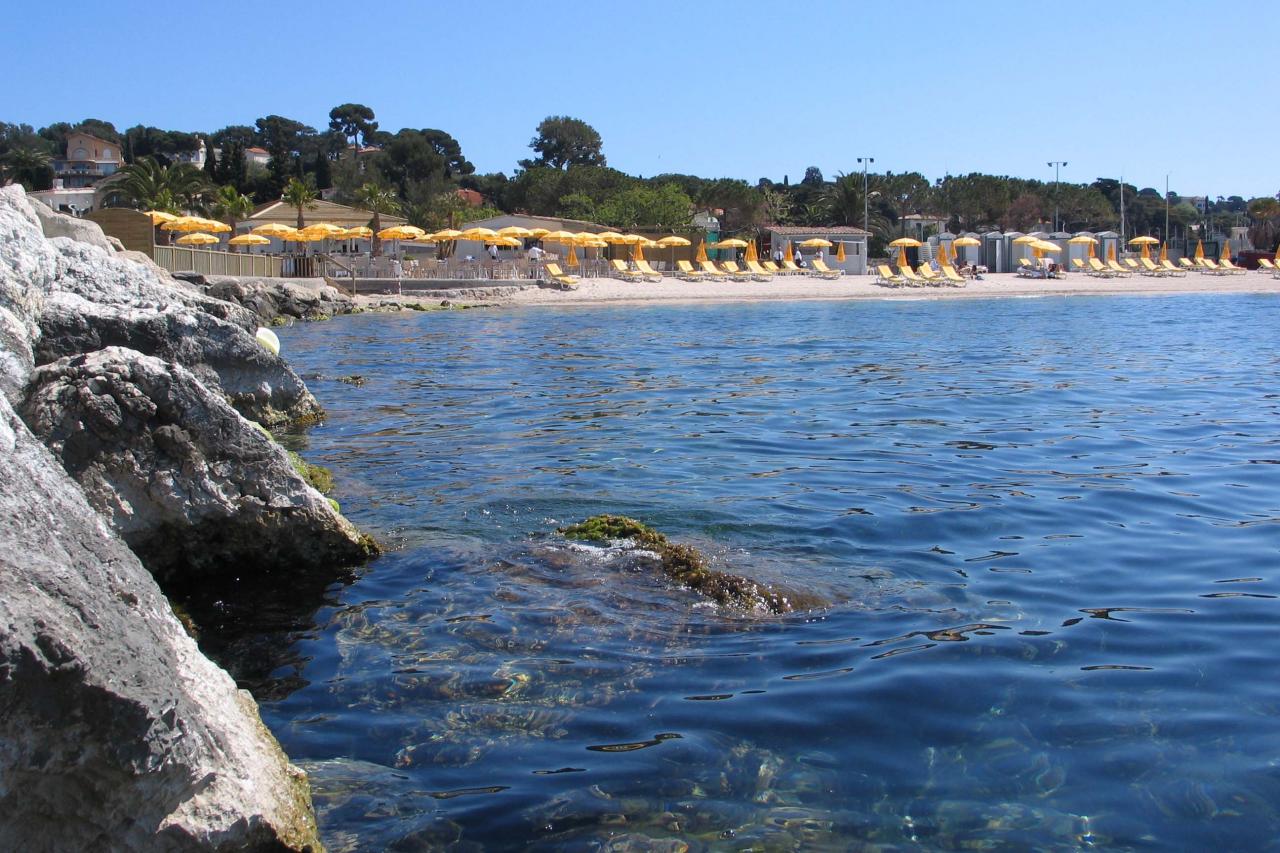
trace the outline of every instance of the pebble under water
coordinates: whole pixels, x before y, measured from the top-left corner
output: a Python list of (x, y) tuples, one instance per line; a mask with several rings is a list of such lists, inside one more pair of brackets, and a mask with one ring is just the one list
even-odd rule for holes
[[(229, 641), (223, 660), (261, 698), (264, 719), (309, 777), (329, 850), (1275, 849), (1280, 835), (1280, 689), (1271, 669), (1280, 649), (1280, 298), (1210, 295), (897, 302), (832, 302), (530, 309), (357, 316), (280, 330), (284, 352), (330, 414), (294, 442), (308, 460), (332, 468), (344, 513), (394, 549), (354, 580), (290, 603), (305, 614)], [(599, 513), (628, 514), (705, 553), (714, 568), (813, 593), (829, 606), (775, 617), (723, 609), (604, 548), (565, 541), (555, 529)]]

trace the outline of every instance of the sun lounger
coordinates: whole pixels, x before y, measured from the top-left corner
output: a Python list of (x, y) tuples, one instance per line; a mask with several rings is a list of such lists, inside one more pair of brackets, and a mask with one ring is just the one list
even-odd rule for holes
[(1078, 271), (1087, 274), (1092, 274), (1090, 270), (1087, 268), (1082, 259), (1078, 258), (1072, 258), (1071, 261), (1072, 266)]
[(914, 273), (909, 266), (898, 266), (898, 273), (906, 282), (909, 286), (927, 286), (929, 283)]
[(771, 261), (764, 261), (760, 264), (767, 273), (774, 275), (787, 275), (790, 274), (781, 269), (778, 265)]
[(1230, 274), (1230, 271), (1219, 267), (1215, 261), (1209, 258), (1203, 258), (1198, 260), (1202, 268), (1202, 271), (1208, 274), (1220, 276)]
[(625, 261), (618, 259), (613, 259), (611, 264), (615, 277), (620, 278), (626, 281), (639, 281), (643, 279), (643, 274), (638, 271), (629, 269)]
[(1027, 258), (1020, 258), (1018, 267), (1015, 273), (1021, 277), (1042, 277), (1041, 272), (1041, 268), (1036, 266)]
[(1274, 273), (1280, 270), (1273, 261), (1267, 258), (1261, 258), (1257, 261), (1259, 265), (1256, 271)]
[(1174, 265), (1170, 260), (1166, 259), (1160, 262), (1160, 267), (1168, 274), (1172, 276), (1186, 276), (1187, 270)]
[(1115, 277), (1116, 273), (1106, 267), (1102, 264), (1101, 260), (1095, 257), (1088, 260), (1090, 270), (1098, 277), (1108, 278)]
[(772, 281), (773, 275), (763, 268), (759, 262), (755, 261), (746, 261), (745, 264), (749, 272), (751, 272), (757, 281)]
[(842, 274), (842, 270), (828, 268), (823, 260), (816, 258), (812, 262), (812, 270), (811, 275), (830, 280), (839, 279)]
[(1178, 260), (1179, 265), (1186, 270), (1193, 270), (1200, 271), (1200, 267), (1190, 259), (1186, 257), (1180, 257)]
[(1106, 263), (1107, 268), (1120, 277), (1131, 277), (1132, 273), (1123, 267), (1115, 260), (1108, 259)]
[(707, 273), (694, 269), (689, 261), (685, 260), (681, 260), (677, 262), (677, 277), (685, 281), (696, 281), (703, 280), (707, 277)]
[(888, 286), (902, 286), (907, 283), (902, 277), (892, 272), (889, 266), (881, 264), (877, 266), (877, 271), (878, 275), (875, 283)]
[(942, 265), (941, 269), (946, 283), (950, 285), (962, 287), (967, 284), (966, 279), (958, 273), (958, 272), (952, 265)]
[(547, 263), (543, 266), (550, 278), (564, 289), (576, 289), (580, 280), (577, 276), (565, 274), (557, 263)]
[(1167, 277), (1169, 272), (1158, 266), (1150, 258), (1139, 258), (1140, 266), (1139, 271), (1141, 275), (1160, 277)]
[(633, 262), (638, 270), (648, 281), (657, 282), (661, 281), (663, 277), (662, 274), (652, 268), (647, 260), (639, 259)]
[(918, 276), (928, 284), (935, 285), (944, 283), (944, 279), (938, 274), (934, 272), (930, 264), (920, 264), (916, 271)]
[(1136, 259), (1130, 258), (1126, 258), (1123, 262), (1123, 266), (1134, 272), (1139, 272), (1141, 275), (1142, 269)]
[(713, 279), (722, 281), (731, 277), (724, 271), (715, 266), (713, 262), (709, 260), (699, 262), (703, 271)]
[[(736, 280), (748, 280), (769, 281), (768, 275), (762, 272), (758, 274), (739, 268), (735, 261), (723, 261), (722, 266), (727, 273)], [(738, 278), (744, 276), (746, 278)]]
[(784, 271), (788, 274), (795, 275), (800, 274), (801, 276), (805, 271), (800, 268), (792, 261), (788, 260), (784, 260), (782, 266)]
[(1238, 267), (1229, 259), (1222, 259), (1219, 263), (1222, 268), (1228, 271), (1229, 274), (1247, 274), (1248, 270), (1242, 267)]

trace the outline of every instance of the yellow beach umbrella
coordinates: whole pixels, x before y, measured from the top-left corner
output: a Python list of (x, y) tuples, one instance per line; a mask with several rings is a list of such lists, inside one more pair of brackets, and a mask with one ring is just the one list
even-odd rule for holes
[(938, 245), (938, 256), (939, 264), (946, 266), (950, 266), (950, 261), (948, 257), (948, 252), (946, 244), (940, 241)]
[(595, 236), (609, 244), (615, 243), (624, 242), (624, 235), (618, 232), (612, 231), (606, 231)]
[(251, 234), (269, 237), (282, 237), (293, 232), (295, 229), (280, 223), (268, 223), (266, 224), (257, 226), (251, 229)]
[(1011, 242), (1015, 245), (1029, 245), (1036, 242), (1040, 239), (1033, 235), (1027, 234), (1016, 238)]
[(575, 237), (574, 233), (563, 230), (545, 232), (540, 239), (545, 242), (555, 242), (565, 244), (571, 242)]
[[(699, 263), (707, 261), (708, 257), (706, 251), (706, 241), (704, 239), (699, 242), (695, 259)], [(1278, 256), (1280, 256), (1280, 250), (1278, 250)]]
[(424, 235), (426, 233), (423, 229), (410, 225), (402, 225), (385, 228), (376, 233), (380, 239), (387, 240), (411, 240)]
[(784, 260), (791, 261), (794, 254), (791, 241), (788, 239), (785, 244), (784, 249)]
[(820, 238), (811, 238), (800, 243), (799, 246), (806, 248), (828, 248), (833, 245), (830, 241)]
[(145, 213), (150, 217), (153, 226), (161, 225), (166, 222), (172, 221), (178, 217), (174, 214), (162, 211), (152, 210)]
[(686, 247), (692, 245), (688, 239), (674, 235), (660, 238), (656, 243), (660, 247), (670, 248), (675, 247)]
[(1128, 240), (1129, 245), (1144, 245), (1142, 244), (1150, 245), (1159, 243), (1159, 240), (1151, 236), (1139, 236)]
[(549, 233), (549, 230), (544, 228), (536, 228), (528, 230), (530, 231), (528, 236), (534, 239), (540, 239)]
[(356, 226), (345, 230), (343, 237), (350, 239), (371, 239), (373, 235), (372, 229), (366, 226)]
[(346, 230), (340, 226), (325, 222), (307, 224), (303, 230), (313, 233), (321, 234), (326, 234), (332, 237), (342, 233)]
[(837, 245), (837, 250), (835, 258), (837, 262), (843, 263), (846, 261), (845, 242), (841, 240)]
[(1159, 259), (1162, 263), (1168, 260), (1167, 243), (1162, 243), (1159, 254)]
[(1078, 235), (1067, 240), (1068, 244), (1075, 245), (1095, 244), (1098, 242), (1096, 238), (1088, 235)]
[(1230, 244), (1229, 240), (1224, 240), (1222, 250), (1220, 257), (1220, 260), (1229, 261), (1231, 256), (1230, 251)]
[(181, 216), (162, 222), (160, 226), (161, 230), (182, 233), (196, 232), (205, 230), (209, 220), (200, 217), (188, 216)]
[(199, 232), (192, 232), (177, 238), (176, 243), (183, 245), (210, 245), (220, 242), (219, 238), (210, 234)]
[(1196, 248), (1194, 254), (1194, 258), (1197, 260), (1201, 260), (1204, 258), (1204, 254), (1203, 241), (1198, 239)]
[(755, 239), (752, 239), (748, 244), (745, 255), (745, 260), (749, 262), (754, 263), (758, 261), (758, 253)]
[(900, 246), (897, 263), (898, 267), (904, 267), (908, 266), (908, 259), (906, 251), (907, 246)]
[(1044, 240), (1038, 240), (1032, 244), (1033, 248), (1039, 249), (1041, 252), (1056, 253), (1061, 251), (1061, 246), (1052, 242)]
[(631, 257), (633, 261), (645, 261), (643, 250), (645, 241), (642, 238), (641, 240), (634, 242), (631, 249)]
[(958, 238), (952, 242), (952, 247), (976, 247), (981, 245), (981, 241), (976, 238), (966, 236)]
[(712, 248), (719, 249), (733, 249), (746, 248), (747, 244), (744, 240), (736, 238), (722, 240), (712, 245)]
[(513, 225), (497, 229), (497, 234), (500, 236), (522, 238), (529, 237), (530, 233), (529, 229)]
[(267, 245), (271, 242), (269, 238), (253, 234), (243, 234), (232, 238), (228, 242), (229, 245), (238, 246), (261, 245)]
[(920, 241), (913, 238), (903, 237), (894, 240), (888, 244), (890, 247), (899, 248), (918, 248), (923, 245)]
[(571, 242), (569, 245), (569, 251), (565, 262), (568, 267), (577, 267), (579, 263), (575, 250)]
[(1088, 257), (1091, 259), (1096, 258), (1096, 241), (1088, 243)]
[(1116, 251), (1116, 247), (1114, 242), (1108, 243), (1107, 260), (1110, 261), (1115, 261), (1117, 258)]
[(462, 232), (455, 229), (444, 229), (433, 233), (429, 236), (436, 242), (455, 240), (460, 237)]
[(461, 239), (476, 240), (481, 241), (498, 236), (496, 231), (483, 227), (475, 227), (461, 231)]

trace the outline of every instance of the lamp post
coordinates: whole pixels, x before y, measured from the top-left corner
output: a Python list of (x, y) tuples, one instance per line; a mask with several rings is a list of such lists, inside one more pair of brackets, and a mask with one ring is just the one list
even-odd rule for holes
[(869, 232), (869, 206), (868, 185), (868, 165), (874, 162), (874, 157), (857, 157), (856, 161), (863, 165), (864, 189), (864, 231)]
[(1066, 161), (1049, 161), (1047, 165), (1054, 168), (1055, 172), (1054, 188), (1055, 206), (1053, 228), (1054, 233), (1058, 231), (1058, 219), (1059, 211), (1058, 196), (1059, 168), (1069, 165)]
[[(1165, 216), (1164, 237), (1167, 244), (1169, 237), (1169, 173), (1166, 173), (1165, 212)], [(1185, 251), (1185, 248), (1181, 251)]]

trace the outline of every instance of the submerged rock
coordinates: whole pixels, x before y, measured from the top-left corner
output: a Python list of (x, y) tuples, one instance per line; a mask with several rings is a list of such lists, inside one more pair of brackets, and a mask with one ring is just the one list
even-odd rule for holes
[(150, 575), (84, 499), (79, 488), (0, 397), (0, 849), (30, 851), (93, 850), (320, 850), (305, 774), (291, 766), (259, 718), (253, 700), (202, 655), (180, 625)]
[(324, 571), (365, 561), (377, 553), (377, 546), (333, 510), (332, 506), (295, 471), (286, 452), (183, 367), (123, 348), (113, 347), (41, 366), (32, 375), (23, 417), (83, 488), (91, 504), (104, 514), (147, 566), (162, 580), (251, 573)]
[(704, 555), (694, 547), (670, 542), (664, 534), (636, 520), (627, 517), (602, 514), (559, 530), (566, 538), (601, 543), (628, 541), (638, 548), (653, 553), (658, 557), (663, 572), (679, 584), (709, 597), (718, 604), (748, 611), (761, 611), (779, 614), (825, 606), (826, 602), (814, 595), (761, 584), (748, 578), (711, 569)]

